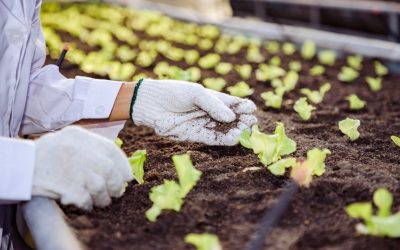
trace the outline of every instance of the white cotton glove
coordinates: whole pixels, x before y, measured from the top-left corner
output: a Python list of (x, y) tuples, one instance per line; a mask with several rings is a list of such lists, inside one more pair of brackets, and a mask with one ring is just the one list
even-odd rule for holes
[(45, 135), (36, 141), (36, 158), (33, 182), (32, 196), (44, 196), (60, 200), (62, 204), (72, 204), (89, 211), (93, 205), (101, 207), (108, 205), (111, 201), (111, 197), (118, 197), (122, 195), (125, 190), (126, 182), (131, 181), (133, 177), (130, 165), (126, 156), (123, 151), (116, 146), (114, 142), (79, 127), (75, 126), (70, 126), (58, 132)]
[[(252, 113), (256, 111), (256, 106), (252, 101), (232, 96), (205, 88), (201, 84), (172, 80), (157, 80), (145, 79), (138, 89), (137, 96), (132, 109), (132, 118), (135, 124), (140, 125), (144, 125), (153, 128), (157, 134), (170, 137), (177, 140), (185, 140), (204, 143), (210, 145), (234, 145), (238, 143), (238, 138), (244, 130), (248, 129), (258, 121)], [(220, 129), (221, 123), (232, 123), (232, 127), (227, 132)]]

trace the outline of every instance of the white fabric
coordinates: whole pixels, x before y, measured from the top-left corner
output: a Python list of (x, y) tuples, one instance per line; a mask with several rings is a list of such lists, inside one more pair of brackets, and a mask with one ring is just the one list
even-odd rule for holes
[(122, 150), (116, 146), (114, 142), (79, 127), (75, 126), (70, 126), (58, 132), (45, 135), (36, 141), (36, 166), (34, 172), (32, 195), (45, 196), (56, 199), (60, 199), (61, 203), (66, 204), (72, 204), (89, 211), (93, 205), (102, 207), (108, 205), (111, 201), (111, 197), (118, 197), (122, 195), (125, 189), (126, 182), (131, 181), (133, 176), (129, 162), (126, 156)]
[(33, 141), (22, 140), (0, 137), (0, 203), (10, 203), (22, 200), (29, 200), (31, 197), (32, 179), (34, 167), (35, 155), (35, 147)]
[[(132, 117), (135, 124), (148, 126), (154, 129), (157, 134), (179, 140), (185, 140), (204, 143), (211, 145), (234, 145), (238, 143), (238, 138), (242, 132), (257, 122), (256, 116), (251, 115), (256, 109), (255, 105), (251, 100), (230, 96), (226, 94), (207, 89), (199, 84), (182, 81), (170, 80), (156, 80), (146, 79), (142, 83), (138, 90), (138, 94), (133, 109)], [(237, 125), (231, 129), (226, 133), (216, 130), (216, 121), (225, 123), (234, 122), (238, 116)]]

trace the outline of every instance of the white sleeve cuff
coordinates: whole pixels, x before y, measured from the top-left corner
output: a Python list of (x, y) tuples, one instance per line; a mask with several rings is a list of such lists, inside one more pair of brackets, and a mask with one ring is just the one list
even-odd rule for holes
[(0, 169), (0, 201), (5, 200), (17, 202), (30, 199), (31, 197), (32, 184), (34, 171), (35, 159), (35, 146), (34, 142), (26, 140), (22, 140), (0, 137), (0, 162), (1, 160)]
[(79, 76), (75, 78), (76, 83), (78, 86), (80, 85), (87, 89), (86, 96), (82, 98), (84, 100), (84, 104), (82, 112), (82, 119), (97, 119), (108, 118), (110, 115), (115, 101), (120, 89), (122, 85), (122, 82), (116, 81), (95, 79), (86, 77)]

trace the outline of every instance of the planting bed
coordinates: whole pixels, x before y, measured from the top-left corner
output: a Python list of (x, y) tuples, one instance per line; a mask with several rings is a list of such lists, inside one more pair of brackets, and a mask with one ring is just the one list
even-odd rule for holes
[[(296, 89), (285, 95), (281, 110), (274, 110), (265, 106), (259, 94), (272, 88), (270, 83), (256, 81), (254, 70), (258, 64), (252, 63), (253, 71), (250, 79), (245, 81), (256, 91), (249, 97), (258, 105), (257, 116), (259, 120), (260, 130), (269, 133), (273, 132), (277, 121), (283, 122), (289, 137), (297, 142), (297, 151), (292, 155), (303, 158), (309, 149), (316, 147), (330, 149), (332, 154), (328, 156), (326, 172), (323, 176), (315, 178), (310, 187), (299, 190), (281, 221), (274, 228), (265, 242), (265, 249), (400, 249), (400, 240), (357, 235), (355, 228), (356, 220), (349, 218), (343, 208), (351, 202), (371, 200), (373, 191), (380, 187), (387, 187), (394, 195), (394, 211), (400, 210), (400, 149), (391, 142), (390, 135), (400, 134), (400, 76), (388, 75), (383, 79), (383, 89), (376, 93), (370, 91), (363, 77), (375, 75), (371, 59), (365, 59), (358, 79), (351, 83), (342, 83), (337, 80), (337, 75), (346, 63), (344, 57), (337, 59), (334, 66), (328, 68), (323, 76), (309, 76), (309, 70), (318, 60), (303, 60), (298, 52), (291, 56), (286, 56), (279, 52), (283, 68), (287, 69), (289, 61), (300, 60), (303, 67)], [(148, 155), (145, 164), (144, 184), (130, 183), (123, 197), (114, 200), (111, 206), (101, 209), (94, 209), (90, 214), (71, 207), (63, 207), (69, 223), (76, 232), (79, 239), (90, 249), (194, 249), (183, 241), (188, 233), (213, 233), (218, 236), (224, 248), (230, 250), (243, 250), (256, 229), (264, 213), (273, 206), (289, 179), (287, 175), (281, 177), (275, 176), (266, 169), (252, 151), (239, 145), (231, 147), (215, 146), (175, 141), (155, 135), (151, 129), (135, 126), (129, 121), (119, 136), (124, 142), (122, 148), (128, 154), (139, 149), (147, 149)], [(176, 179), (176, 172), (171, 159), (172, 154), (190, 153), (193, 163), (203, 174), (199, 182), (188, 195), (180, 212), (163, 212), (155, 222), (147, 221), (145, 214), (152, 204), (149, 198), (150, 188), (162, 183), (164, 179)], [(301, 95), (298, 90), (305, 87), (315, 89), (326, 82), (331, 82), (332, 88), (326, 95), (324, 100), (313, 113), (312, 119), (304, 123), (293, 110), (293, 104)], [(355, 118), (361, 121), (360, 131), (361, 137), (352, 143), (340, 133), (337, 123), (347, 117)], [(367, 102), (366, 109), (358, 111), (349, 111), (346, 96), (354, 93)], [(159, 55), (153, 65), (145, 68), (137, 67), (137, 72), (143, 72), (152, 77), (157, 77), (151, 72), (157, 62), (164, 61), (184, 69), (190, 67), (184, 62), (175, 62)], [(83, 72), (78, 66), (65, 61), (61, 71), (67, 76), (72, 77), (76, 75), (100, 76)], [(222, 54), (222, 60), (234, 64), (246, 63), (246, 50), (242, 49), (237, 55)], [(87, 52), (98, 49), (83, 43), (65, 32), (58, 32), (64, 41), (76, 41), (77, 47)], [(241, 81), (241, 77), (234, 70), (223, 77), (229, 86)], [(212, 70), (202, 70), (202, 79), (219, 75)], [(154, 39), (143, 32), (134, 31), (141, 41)], [(264, 48), (261, 53), (268, 59), (272, 57)], [(188, 45), (175, 44), (175, 46), (187, 49)], [(249, 167), (262, 167), (257, 170), (245, 170)], [(199, 51), (203, 56), (211, 50)], [(47, 63), (54, 63), (54, 59), (49, 58)], [(124, 42), (116, 41), (120, 46)]]

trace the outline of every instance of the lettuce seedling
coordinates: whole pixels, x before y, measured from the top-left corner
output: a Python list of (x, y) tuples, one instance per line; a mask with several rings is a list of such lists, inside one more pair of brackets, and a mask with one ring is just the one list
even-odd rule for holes
[(215, 70), (215, 72), (221, 75), (225, 75), (229, 73), (232, 70), (233, 66), (231, 63), (224, 62), (220, 62), (220, 63), (216, 65)]
[(288, 66), (289, 66), (289, 70), (291, 71), (300, 72), (302, 69), (302, 65), (300, 61), (291, 61)]
[(338, 75), (338, 79), (343, 82), (350, 82), (355, 80), (359, 76), (359, 72), (350, 67), (346, 66), (344, 66), (341, 68), (341, 72)]
[(251, 75), (252, 69), (251, 65), (249, 64), (244, 64), (242, 65), (235, 65), (235, 69), (239, 74), (242, 79), (245, 80), (249, 79)]
[(351, 57), (351, 55), (347, 57), (347, 62), (349, 66), (356, 70), (361, 70), (363, 65), (362, 66), (363, 57), (360, 55), (352, 55)]
[(198, 82), (201, 78), (201, 70), (197, 67), (191, 67), (186, 70), (188, 72), (190, 81), (194, 82)]
[(274, 89), (279, 88), (284, 88), (283, 81), (281, 79), (277, 78), (271, 80), (271, 85)]
[(380, 91), (382, 88), (382, 78), (379, 77), (375, 78), (367, 76), (366, 78), (365, 78), (368, 85), (371, 91), (376, 92)]
[(308, 105), (307, 98), (305, 97), (303, 97), (301, 98), (295, 102), (294, 106), (294, 110), (298, 113), (301, 118), (301, 119), (305, 121), (310, 119), (311, 117), (311, 112), (316, 109), (315, 107), (309, 104)]
[(351, 141), (354, 141), (358, 139), (360, 135), (360, 134), (357, 129), (360, 125), (360, 120), (356, 119), (346, 118), (338, 123), (340, 131), (349, 137)]
[(219, 29), (218, 27), (214, 25), (206, 24), (207, 25), (200, 26), (198, 29), (198, 33), (200, 36), (212, 39), (216, 38), (220, 33)]
[(266, 48), (267, 51), (271, 54), (276, 54), (278, 53), (280, 48), (280, 44), (276, 41), (268, 41), (265, 48)]
[(366, 102), (360, 99), (357, 95), (353, 94), (352, 94), (348, 96), (347, 95), (346, 100), (348, 100), (350, 109), (353, 110), (359, 110), (364, 108)]
[(263, 55), (261, 54), (260, 49), (259, 47), (255, 46), (250, 46), (247, 51), (247, 53), (246, 58), (248, 62), (256, 63), (260, 63), (264, 61), (265, 59)]
[(153, 64), (154, 61), (157, 55), (157, 52), (153, 51), (140, 51), (135, 60), (136, 64), (140, 66), (145, 68), (148, 67)]
[(136, 70), (136, 67), (131, 63), (126, 63), (112, 62), (110, 69), (108, 73), (110, 79), (114, 80), (118, 80), (125, 81), (131, 78)]
[(390, 137), (393, 142), (396, 146), (400, 147), (400, 137), (393, 135)]
[(123, 143), (122, 138), (121, 140), (118, 136), (115, 141), (115, 143), (120, 149), (122, 147)]
[(283, 85), (285, 89), (285, 92), (289, 92), (295, 89), (296, 86), (299, 79), (299, 74), (297, 72), (293, 71), (289, 71), (283, 79)]
[(163, 62), (156, 63), (158, 64), (154, 67), (153, 72), (154, 73), (159, 77), (168, 76), (170, 75), (170, 71), (171, 71), (170, 65), (166, 62), (162, 61)]
[(247, 130), (243, 131), (243, 132), (239, 138), (239, 143), (244, 147), (250, 149), (252, 149), (252, 144), (250, 140), (251, 135), (249, 130)]
[(181, 190), (180, 186), (174, 181), (168, 180), (164, 180), (164, 183), (160, 185), (152, 187), (150, 194), (150, 199), (153, 203), (152, 207), (147, 210), (145, 214), (148, 220), (155, 222), (157, 217), (160, 215), (162, 210), (173, 210), (179, 212), (183, 203), (183, 199), (180, 194)]
[(212, 40), (208, 39), (201, 39), (198, 44), (198, 47), (202, 50), (208, 50), (212, 48), (213, 47), (213, 43)]
[(279, 89), (279, 87), (274, 90), (276, 91), (271, 91), (263, 92), (260, 96), (264, 99), (265, 103), (266, 106), (269, 107), (276, 109), (280, 109), (283, 101), (283, 96), (285, 92), (285, 89), (281, 87)]
[(217, 78), (207, 78), (203, 80), (203, 82), (204, 86), (210, 89), (217, 90), (215, 91), (220, 91), (225, 87), (226, 83), (226, 82), (223, 78), (219, 77)]
[(281, 58), (278, 56), (274, 56), (269, 60), (269, 64), (275, 66), (280, 66), (281, 64)]
[(273, 174), (278, 176), (283, 175), (284, 175), (286, 168), (290, 167), (294, 167), (296, 163), (296, 158), (291, 157), (289, 158), (281, 159), (276, 162), (272, 164), (267, 167), (269, 171)]
[(193, 165), (189, 155), (187, 154), (183, 154), (181, 155), (176, 155), (172, 156), (172, 159), (176, 169), (179, 181), (180, 187), (180, 194), (182, 198), (186, 197), (186, 196), (196, 184), (200, 178), (202, 174), (202, 172), (196, 169)]
[(320, 63), (325, 65), (332, 66), (335, 64), (336, 56), (336, 52), (332, 50), (323, 50), (318, 53), (318, 59)]
[(315, 76), (323, 75), (325, 72), (325, 67), (321, 65), (317, 65), (313, 66), (310, 70), (310, 75)]
[(138, 182), (140, 184), (144, 183), (144, 163), (146, 159), (147, 151), (145, 150), (136, 150), (135, 152), (131, 154), (131, 155), (128, 159), (130, 163), (135, 178)]
[(164, 54), (165, 57), (175, 62), (183, 61), (181, 60), (184, 58), (185, 52), (183, 49), (174, 47), (170, 47)]
[(245, 97), (250, 95), (253, 94), (254, 90), (255, 89), (250, 88), (250, 87), (246, 82), (242, 81), (232, 86), (228, 87), (227, 90), (231, 95), (239, 97)]
[(371, 202), (359, 202), (353, 203), (349, 205), (345, 208), (346, 213), (351, 217), (357, 219), (361, 219), (365, 222), (356, 224), (356, 231), (361, 234), (365, 235), (369, 235), (383, 237), (388, 236), (386, 237), (396, 238), (400, 237), (400, 211), (394, 214), (391, 213), (391, 209), (393, 202), (393, 196), (387, 189), (383, 188), (379, 188), (374, 192), (373, 197), (373, 203), (377, 208), (377, 214), (373, 215), (373, 206)]
[(200, 56), (199, 52), (195, 50), (187, 50), (186, 52), (185, 50), (184, 58), (186, 63), (190, 65), (191, 65), (197, 62)]
[(313, 41), (309, 40), (306, 40), (303, 44), (301, 50), (301, 55), (304, 59), (309, 60), (313, 58), (315, 56), (316, 52), (316, 45)]
[(221, 59), (220, 55), (214, 53), (210, 53), (200, 58), (198, 62), (199, 66), (204, 69), (209, 69), (213, 68), (219, 63)]
[(190, 233), (192, 234), (188, 234), (185, 238), (185, 242), (191, 244), (195, 246), (197, 250), (222, 250), (222, 247), (217, 236), (213, 234), (204, 233), (202, 234), (198, 234)]
[(379, 76), (384, 76), (388, 74), (389, 72), (388, 68), (382, 64), (382, 63), (378, 61), (374, 61), (374, 65), (375, 71), (378, 77)]
[(307, 96), (308, 99), (315, 104), (318, 104), (322, 102), (325, 94), (331, 89), (331, 87), (330, 83), (325, 83), (320, 87), (318, 91), (316, 90), (311, 90), (307, 88), (304, 88), (300, 89), (300, 93)]
[(284, 44), (283, 42), (282, 49), (284, 54), (288, 56), (293, 55), (295, 53), (296, 49), (296, 48), (294, 44), (289, 42), (285, 42)]
[(278, 78), (285, 75), (286, 71), (283, 68), (273, 65), (260, 64), (258, 69), (256, 71), (256, 79), (259, 81), (263, 81), (272, 80), (276, 78)]
[(126, 62), (131, 61), (136, 57), (137, 53), (137, 51), (133, 49), (132, 49), (128, 46), (124, 45), (117, 48), (116, 53), (117, 58), (121, 60), (122, 62)]

